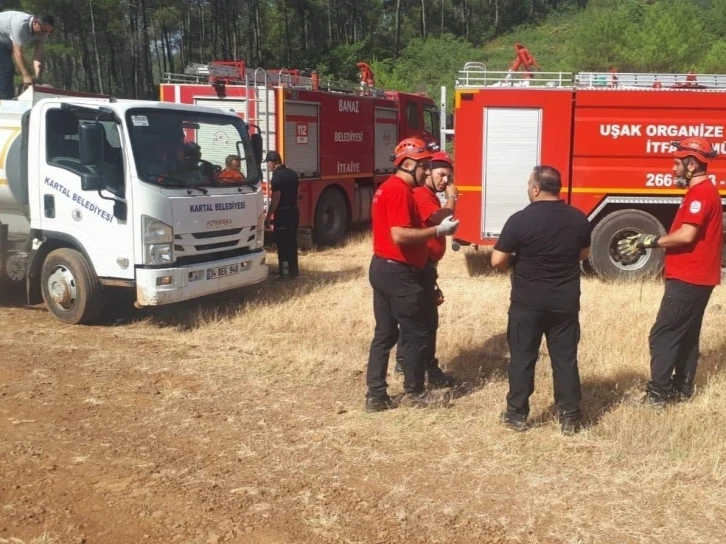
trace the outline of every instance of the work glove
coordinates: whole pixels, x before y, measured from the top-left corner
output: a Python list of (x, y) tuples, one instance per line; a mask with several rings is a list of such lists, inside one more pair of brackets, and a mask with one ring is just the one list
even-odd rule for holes
[(625, 256), (635, 256), (642, 250), (646, 248), (658, 248), (657, 243), (660, 236), (648, 234), (639, 234), (624, 238), (618, 242), (618, 252)]
[(447, 216), (442, 220), (440, 224), (436, 226), (436, 233), (437, 237), (442, 236), (450, 235), (455, 233), (458, 228), (459, 224), (459, 220), (455, 219), (451, 216)]

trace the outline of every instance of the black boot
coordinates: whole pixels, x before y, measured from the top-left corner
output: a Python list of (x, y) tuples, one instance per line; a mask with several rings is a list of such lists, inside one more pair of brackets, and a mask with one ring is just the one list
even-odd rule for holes
[(446, 407), (450, 406), (451, 397), (449, 393), (442, 395), (437, 395), (430, 391), (425, 390), (419, 393), (405, 393), (396, 398), (396, 402), (401, 406), (406, 406), (418, 408), (425, 408)]
[(438, 359), (434, 358), (427, 366), (426, 370), (428, 385), (432, 388), (438, 388), (455, 387), (458, 383), (454, 377), (443, 372), (439, 366)]
[(387, 394), (384, 396), (374, 396), (366, 395), (365, 406), (365, 411), (369, 413), (382, 412), (396, 407), (396, 404)]
[(562, 434), (566, 436), (572, 436), (581, 430), (581, 414), (579, 410), (576, 410), (572, 412), (559, 412), (559, 418)]
[(673, 401), (676, 402), (688, 402), (693, 396), (694, 392), (693, 377), (687, 376), (683, 381), (675, 378), (672, 379)]
[(527, 416), (524, 415), (514, 414), (508, 411), (506, 411), (501, 414), (500, 418), (500, 422), (509, 430), (517, 432), (522, 432), (528, 429)]

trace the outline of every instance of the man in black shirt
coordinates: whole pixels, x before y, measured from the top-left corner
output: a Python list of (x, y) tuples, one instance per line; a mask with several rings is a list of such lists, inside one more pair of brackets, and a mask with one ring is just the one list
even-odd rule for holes
[(295, 279), (298, 275), (297, 230), (299, 222), (299, 210), (297, 206), (299, 179), (295, 171), (285, 166), (282, 162), (281, 156), (276, 151), (269, 151), (265, 159), (269, 170), (273, 172), (271, 183), (272, 194), (264, 227), (269, 228), (270, 218), (274, 213), (274, 240), (277, 247), (280, 279)]
[(561, 181), (560, 172), (550, 166), (536, 166), (528, 180), (528, 194), (531, 204), (508, 219), (492, 252), (492, 265), (502, 272), (511, 266), (513, 271), (507, 336), (511, 357), (506, 412), (502, 414), (502, 422), (515, 430), (524, 430), (529, 412), (529, 398), (534, 391), (535, 366), (543, 333), (546, 338), (553, 369), (554, 393), (563, 433), (572, 434), (579, 429), (581, 416), (579, 408), (581, 393), (577, 359), (577, 348), (580, 336), (579, 316), (580, 282), (580, 261), (588, 258), (591, 236), (590, 224), (583, 213), (560, 200)]

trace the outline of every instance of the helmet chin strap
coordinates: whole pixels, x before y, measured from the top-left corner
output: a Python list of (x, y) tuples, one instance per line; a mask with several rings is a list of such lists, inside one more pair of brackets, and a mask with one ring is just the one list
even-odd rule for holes
[(682, 177), (675, 178), (674, 182), (676, 186), (681, 189), (684, 189), (688, 187), (692, 178), (698, 176), (706, 174), (706, 171), (702, 170), (691, 172), (686, 169), (685, 175)]
[(425, 180), (423, 184), (419, 183), (416, 177), (416, 170), (418, 167), (419, 161), (415, 161), (415, 165), (414, 165), (413, 169), (406, 169), (402, 167), (399, 167), (399, 170), (410, 175), (413, 179), (415, 186), (419, 187), (425, 184)]

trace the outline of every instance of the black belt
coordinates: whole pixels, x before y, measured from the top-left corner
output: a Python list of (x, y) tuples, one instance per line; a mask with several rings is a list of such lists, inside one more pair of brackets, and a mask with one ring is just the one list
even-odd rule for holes
[(276, 211), (280, 211), (298, 209), (298, 207), (296, 206), (287, 206), (285, 207), (278, 207)]
[(421, 271), (421, 269), (411, 264), (378, 256), (379, 255), (374, 255), (374, 258), (383, 261), (387, 263), (399, 265), (410, 269), (419, 272)]

